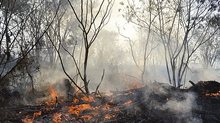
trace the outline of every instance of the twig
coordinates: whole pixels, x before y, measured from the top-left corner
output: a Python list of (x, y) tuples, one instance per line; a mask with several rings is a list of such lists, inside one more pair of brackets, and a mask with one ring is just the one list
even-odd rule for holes
[(188, 82), (192, 84), (192, 86), (196, 86), (196, 85), (193, 81), (189, 80), (190, 81)]
[(102, 77), (101, 78), (100, 82), (96, 88), (95, 94), (96, 93), (97, 94), (99, 88), (104, 78), (105, 73), (105, 69), (103, 69)]

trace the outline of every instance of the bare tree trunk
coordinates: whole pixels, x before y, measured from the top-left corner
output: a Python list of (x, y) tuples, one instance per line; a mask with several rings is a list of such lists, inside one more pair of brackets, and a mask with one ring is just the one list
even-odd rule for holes
[(8, 29), (8, 27), (6, 27), (6, 60), (9, 61), (11, 56), (10, 51), (10, 43), (11, 41)]
[(99, 9), (95, 10), (94, 5), (94, 3), (98, 1), (96, 1), (84, 0), (86, 1), (80, 0), (80, 10), (78, 13), (76, 7), (74, 6), (73, 5), (70, 0), (68, 0), (68, 2), (79, 25), (81, 32), (83, 36), (84, 52), (85, 50), (84, 56), (83, 71), (81, 72), (79, 68), (80, 68), (80, 64), (77, 64), (76, 60), (74, 55), (70, 53), (67, 49), (64, 48), (64, 49), (73, 59), (73, 61), (77, 69), (79, 75), (84, 84), (84, 87), (87, 94), (89, 94), (90, 93), (89, 88), (89, 82), (87, 74), (88, 70), (87, 69), (88, 65), (89, 51), (92, 45), (96, 40), (97, 37), (102, 29), (108, 22), (110, 18), (112, 6), (113, 6), (114, 0), (101, 0), (97, 7)]
[(84, 79), (83, 77), (84, 81), (84, 84), (86, 93), (89, 94), (90, 93), (89, 90), (89, 86), (88, 88), (89, 82), (87, 79), (87, 69), (88, 61), (89, 49), (87, 48), (85, 49), (85, 53), (84, 66)]

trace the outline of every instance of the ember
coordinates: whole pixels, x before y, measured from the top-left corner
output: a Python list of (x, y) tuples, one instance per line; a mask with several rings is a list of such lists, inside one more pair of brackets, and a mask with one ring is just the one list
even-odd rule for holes
[(129, 106), (133, 103), (132, 100), (129, 100), (123, 104), (126, 106)]
[(94, 117), (90, 115), (85, 115), (80, 117), (83, 119), (85, 120), (83, 121), (88, 121), (92, 119)]
[(73, 101), (73, 103), (79, 103), (79, 99), (74, 98)]
[(33, 123), (33, 118), (30, 118), (30, 116), (26, 116), (23, 120), (22, 118), (22, 122), (25, 123)]
[(114, 116), (115, 115), (106, 114), (105, 117), (105, 119), (109, 120), (113, 118)]
[(104, 104), (102, 107), (103, 112), (104, 111), (108, 111), (110, 109), (110, 105), (108, 104)]
[(33, 116), (33, 118), (34, 118), (41, 115), (42, 113), (40, 110), (39, 112), (35, 112)]
[[(157, 122), (174, 123), (177, 119), (184, 123), (187, 123), (190, 118), (189, 115), (183, 115), (181, 119), (178, 118), (172, 110), (166, 110), (158, 108), (153, 106), (163, 105), (171, 103), (176, 100), (180, 104), (182, 102), (186, 101), (184, 95), (187, 95), (188, 92), (198, 94), (197, 103), (201, 108), (192, 107), (192, 114), (196, 116), (201, 116), (204, 122), (215, 120), (211, 117), (206, 117), (202, 115), (204, 111), (208, 111), (214, 117), (219, 117), (219, 109), (217, 105), (215, 108), (212, 107), (213, 104), (218, 105), (220, 101), (219, 95), (220, 91), (201, 89), (201, 87), (207, 87), (194, 85), (198, 88), (194, 88), (184, 90), (180, 89), (181, 90), (170, 88), (164, 88), (167, 86), (161, 86), (159, 83), (154, 85), (163, 88), (167, 93), (162, 94), (158, 93), (151, 93), (147, 99), (142, 95), (146, 93), (150, 88), (146, 86), (142, 88), (134, 89), (126, 91), (117, 92), (110, 96), (102, 95), (102, 98), (93, 95), (88, 96), (81, 94), (75, 96), (72, 101), (59, 101), (56, 106), (54, 103), (49, 103), (50, 105), (44, 103), (43, 101), (41, 105), (33, 106), (29, 106), (22, 108), (15, 114), (21, 118), (18, 122), (22, 121), (23, 123), (44, 122), (62, 123), (63, 122), (127, 122)], [(54, 93), (50, 95), (56, 99), (56, 96), (51, 95), (57, 95), (56, 91), (52, 89), (49, 91)], [(211, 87), (211, 83), (205, 83)], [(12, 112), (9, 108), (7, 111)], [(5, 118), (4, 121), (8, 121)]]
[(220, 57), (220, 0), (0, 0), (0, 123), (116, 123), (220, 123), (220, 82)]
[(220, 91), (219, 91), (215, 93), (206, 93), (205, 96), (217, 97), (220, 96)]
[(39, 116), (41, 115), (41, 111), (37, 112), (35, 112), (32, 117), (28, 116), (27, 116), (21, 121), (24, 123), (33, 123), (34, 119)]
[(55, 113), (52, 118), (53, 123), (62, 123), (61, 118), (62, 114), (60, 113)]
[(95, 102), (94, 98), (90, 96), (89, 97), (85, 96), (80, 99), (86, 102)]
[(79, 116), (81, 112), (89, 109), (92, 110), (92, 108), (90, 104), (80, 104), (82, 105), (72, 106), (69, 107), (69, 112), (68, 110), (69, 113), (74, 115)]

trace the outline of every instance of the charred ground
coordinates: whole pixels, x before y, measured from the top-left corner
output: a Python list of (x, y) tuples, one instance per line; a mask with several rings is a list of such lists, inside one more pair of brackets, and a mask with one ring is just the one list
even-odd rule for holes
[[(111, 96), (103, 95), (105, 94), (97, 95), (93, 94), (89, 96), (86, 96), (82, 94), (76, 94), (72, 101), (63, 101), (58, 98), (52, 99), (46, 102), (43, 102), (39, 105), (33, 105), (7, 106), (1, 107), (1, 122), (23, 122), (27, 123), (36, 122), (54, 122), (56, 123), (65, 122), (122, 122), (120, 123), (128, 122), (132, 123), (137, 122), (146, 123), (144, 122), (165, 123), (174, 123), (178, 122), (183, 123), (194, 122), (215, 123), (220, 122), (220, 83), (213, 81), (201, 81), (187, 89), (177, 89), (165, 84), (153, 83), (150, 85), (139, 88), (123, 91), (112, 92)], [(170, 103), (173, 104), (170, 108)], [(188, 101), (189, 103), (185, 103)]]

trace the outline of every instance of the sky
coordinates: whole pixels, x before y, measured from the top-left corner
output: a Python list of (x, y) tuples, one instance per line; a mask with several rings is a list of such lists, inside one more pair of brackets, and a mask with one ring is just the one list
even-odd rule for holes
[(136, 36), (136, 32), (134, 26), (130, 23), (129, 23), (125, 20), (126, 19), (122, 17), (122, 13), (118, 11), (120, 10), (118, 9), (122, 9), (122, 7), (119, 3), (122, 1), (116, 0), (113, 7), (112, 12), (111, 18), (108, 24), (109, 25), (106, 25), (105, 29), (109, 31), (119, 32), (118, 31), (118, 27), (120, 27), (120, 33), (121, 33), (126, 36), (128, 36), (132, 38), (135, 38)]

